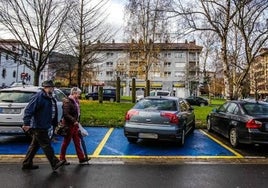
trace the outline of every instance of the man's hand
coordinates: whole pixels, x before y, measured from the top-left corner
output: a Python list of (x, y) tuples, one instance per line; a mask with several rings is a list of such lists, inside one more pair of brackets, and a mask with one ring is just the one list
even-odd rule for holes
[(23, 125), (22, 128), (25, 132), (28, 132), (30, 128), (31, 127), (27, 125)]

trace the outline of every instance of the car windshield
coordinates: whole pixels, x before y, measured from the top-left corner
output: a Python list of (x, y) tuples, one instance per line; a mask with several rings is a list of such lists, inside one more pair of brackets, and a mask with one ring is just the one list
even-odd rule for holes
[(30, 98), (37, 92), (33, 92), (17, 91), (3, 91), (1, 92), (0, 93), (0, 102), (8, 102), (21, 103), (25, 103), (29, 102)]
[(161, 99), (145, 99), (137, 103), (134, 107), (134, 109), (138, 109), (155, 110), (160, 110), (171, 111), (175, 111), (177, 110), (177, 106), (175, 101), (171, 100)]
[(252, 103), (247, 103), (243, 105), (243, 107), (247, 113), (247, 114), (252, 115), (268, 115), (268, 104)]

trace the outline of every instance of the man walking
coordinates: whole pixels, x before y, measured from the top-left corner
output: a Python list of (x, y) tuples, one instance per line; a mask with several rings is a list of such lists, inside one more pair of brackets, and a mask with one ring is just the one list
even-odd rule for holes
[(51, 141), (48, 135), (48, 129), (52, 126), (50, 125), (56, 126), (58, 122), (57, 118), (58, 114), (56, 101), (52, 95), (54, 89), (54, 85), (53, 81), (49, 80), (42, 83), (43, 89), (32, 97), (29, 103), (25, 109), (24, 119), (23, 117), (24, 124), (22, 128), (32, 136), (32, 140), (24, 160), (23, 163), (22, 169), (27, 169), (31, 170), (40, 168), (38, 166), (33, 164), (33, 159), (36, 153), (39, 149), (41, 147), (50, 163), (53, 170), (54, 171), (60, 167), (64, 165), (64, 161), (60, 161), (55, 155), (54, 151), (51, 145)]

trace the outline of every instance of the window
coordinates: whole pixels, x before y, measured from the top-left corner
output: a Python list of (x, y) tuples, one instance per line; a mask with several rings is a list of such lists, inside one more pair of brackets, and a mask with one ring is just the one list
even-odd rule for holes
[(175, 67), (178, 68), (184, 68), (185, 67), (185, 63), (175, 62)]
[(16, 47), (14, 46), (12, 46), (12, 51), (16, 51)]
[(8, 54), (6, 54), (6, 60), (10, 59), (9, 58)]
[(220, 112), (226, 112), (227, 107), (229, 103), (226, 103), (222, 105), (218, 110)]
[(106, 74), (106, 76), (108, 76), (112, 77), (113, 76), (113, 72), (111, 71), (107, 71)]
[(108, 56), (106, 57), (112, 57), (114, 54), (115, 53), (109, 52), (105, 54)]
[(36, 53), (36, 61), (38, 61), (38, 59), (39, 53)]
[(2, 71), (2, 78), (5, 78), (6, 76), (6, 71), (5, 67)]
[(183, 73), (185, 72), (177, 71), (175, 73), (175, 77), (184, 77), (185, 74)]
[(235, 103), (230, 103), (230, 104), (227, 109), (227, 113), (232, 113), (233, 115), (235, 108), (236, 110), (237, 106)]
[(171, 72), (164, 72), (164, 76), (166, 77), (170, 77), (171, 76)]
[(175, 58), (185, 59), (185, 53), (183, 52), (179, 52), (175, 53)]
[(164, 62), (164, 66), (166, 67), (170, 67), (171, 66), (171, 62)]
[(166, 58), (170, 58), (171, 57), (171, 53), (164, 53), (164, 57)]
[(13, 71), (13, 78), (16, 78), (16, 71)]
[(113, 62), (106, 62), (106, 66), (109, 67), (113, 67)]

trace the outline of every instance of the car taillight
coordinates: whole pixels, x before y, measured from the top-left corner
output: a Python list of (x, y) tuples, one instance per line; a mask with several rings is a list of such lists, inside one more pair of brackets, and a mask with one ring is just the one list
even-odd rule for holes
[(247, 122), (246, 123), (246, 127), (250, 129), (257, 129), (262, 127), (262, 122), (254, 120), (255, 119), (252, 119)]
[(137, 115), (140, 113), (138, 111), (134, 110), (130, 110), (126, 113), (125, 118), (126, 122), (127, 120), (131, 120), (130, 119), (133, 115)]
[(179, 119), (177, 115), (173, 113), (165, 112), (161, 112), (161, 114), (159, 114), (163, 117), (165, 117), (169, 118), (171, 124), (172, 123), (178, 124), (179, 123)]

